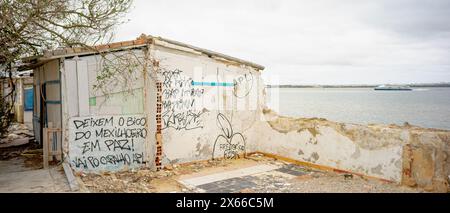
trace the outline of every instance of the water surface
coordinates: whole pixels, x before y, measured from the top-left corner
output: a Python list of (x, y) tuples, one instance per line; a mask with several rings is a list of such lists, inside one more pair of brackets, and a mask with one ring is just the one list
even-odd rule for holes
[[(319, 117), (334, 121), (362, 124), (377, 123), (402, 125), (406, 122), (415, 125), (432, 128), (450, 129), (450, 88), (419, 88), (412, 91), (376, 91), (371, 88), (268, 88), (269, 98), (268, 105), (273, 108), (282, 115), (300, 117)], [(276, 103), (279, 98), (279, 104)]]

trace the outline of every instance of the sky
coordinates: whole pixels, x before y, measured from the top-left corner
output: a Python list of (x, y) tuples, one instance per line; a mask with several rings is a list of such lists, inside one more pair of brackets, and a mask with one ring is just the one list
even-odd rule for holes
[(353, 84), (420, 83), (450, 82), (450, 0), (444, 0), (284, 0), (191, 0), (187, 1), (177, 0), (134, 0), (133, 7), (127, 16), (128, 21), (117, 28), (116, 41), (134, 39), (143, 33), (175, 40), (254, 62), (265, 66), (263, 77), (267, 84)]

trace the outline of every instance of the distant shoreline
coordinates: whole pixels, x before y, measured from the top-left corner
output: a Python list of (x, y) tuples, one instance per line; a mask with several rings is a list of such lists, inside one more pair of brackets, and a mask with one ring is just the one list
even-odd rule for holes
[[(373, 88), (378, 86), (381, 84), (376, 84), (378, 85), (268, 85), (265, 87), (270, 88)], [(450, 83), (434, 83), (430, 84), (397, 84), (395, 85), (408, 86), (414, 88), (436, 87), (450, 87)], [(388, 85), (390, 84), (385, 84)]]

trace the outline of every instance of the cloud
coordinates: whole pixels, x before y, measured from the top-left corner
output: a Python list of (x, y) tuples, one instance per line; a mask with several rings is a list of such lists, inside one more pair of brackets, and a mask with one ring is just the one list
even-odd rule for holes
[(219, 1), (207, 0), (177, 1), (173, 0), (153, 1), (135, 0), (135, 9), (129, 14), (130, 22), (120, 27), (118, 31), (118, 40), (132, 39), (143, 33), (161, 36), (191, 44), (255, 62), (266, 66), (264, 73), (265, 79), (270, 75), (279, 75), (281, 83), (328, 83), (343, 84), (352, 82), (367, 83), (400, 82), (398, 83), (417, 82), (450, 81), (450, 19), (450, 1), (442, 0), (425, 1), (413, 0), (376, 0), (366, 0), (264, 1), (260, 0), (242, 1)]
[(450, 12), (450, 1), (444, 0), (422, 1), (424, 0), (398, 0), (394, 1), (384, 0), (375, 6), (373, 10), (368, 11), (367, 15), (363, 19), (368, 23), (380, 28), (389, 30), (401, 34), (401, 36), (426, 37), (438, 37), (443, 36), (448, 38), (450, 30)]

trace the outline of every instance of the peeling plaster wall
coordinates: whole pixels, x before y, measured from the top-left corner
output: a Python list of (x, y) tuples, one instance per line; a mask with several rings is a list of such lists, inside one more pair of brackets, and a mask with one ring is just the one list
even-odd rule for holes
[[(355, 126), (349, 127), (353, 130), (345, 130), (347, 125), (329, 125), (334, 123), (316, 119), (296, 119), (281, 117), (274, 115), (268, 115), (269, 122), (263, 122), (260, 126), (260, 131), (263, 135), (258, 146), (260, 151), (278, 155), (302, 161), (334, 168), (400, 182), (401, 178), (402, 164), (401, 160), (402, 152), (402, 145), (400, 144), (379, 142), (371, 144), (366, 143), (370, 137), (365, 138), (365, 140), (354, 140), (348, 135), (342, 134), (342, 132), (351, 131), (360, 132), (355, 130)], [(367, 131), (363, 127), (359, 127), (361, 132)]]
[(410, 131), (410, 143), (404, 146), (403, 155), (403, 165), (402, 184), (410, 186), (419, 186), (431, 191), (437, 191), (446, 192), (450, 190), (449, 186), (450, 176), (450, 133), (447, 131), (436, 131), (421, 129), (414, 129)]
[(316, 118), (307, 119), (303, 118), (297, 119), (279, 116), (269, 110), (265, 110), (264, 113), (267, 120), (258, 124), (257, 130), (261, 135), (256, 143), (259, 151), (313, 164), (364, 175), (388, 180), (412, 186), (418, 186), (437, 191), (448, 191), (448, 178), (450, 174), (448, 157), (449, 155), (450, 131), (430, 129), (408, 126), (384, 125), (359, 125), (338, 123)]

